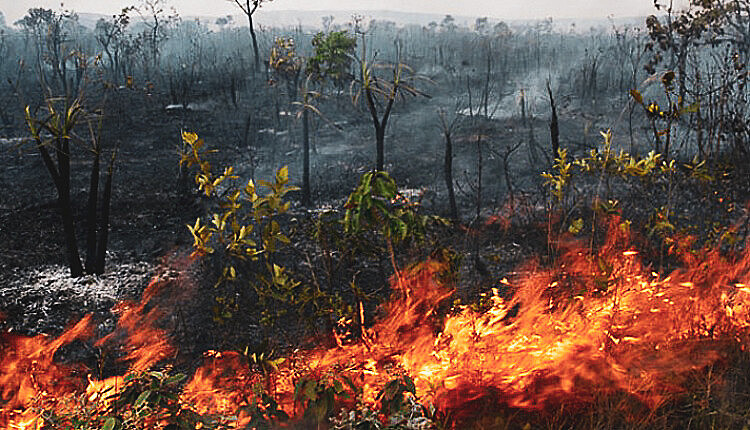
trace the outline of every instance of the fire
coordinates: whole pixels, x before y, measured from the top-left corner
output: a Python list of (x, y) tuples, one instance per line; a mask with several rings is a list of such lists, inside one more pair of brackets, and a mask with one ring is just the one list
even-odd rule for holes
[(614, 236), (595, 256), (573, 245), (560, 259), (558, 266), (549, 270), (529, 264), (520, 280), (499, 282), (506, 291), (494, 290), (491, 307), (479, 313), (466, 305), (441, 320), (437, 308), (452, 292), (436, 280), (443, 267), (433, 260), (401, 275), (401, 289), (388, 308), (388, 317), (369, 330), (362, 343), (312, 352), (302, 362), (312, 363), (310, 369), (337, 369), (365, 387), (364, 400), (373, 403), (384, 384), (401, 372), (413, 377), (422, 402), (435, 404), (439, 409), (461, 413), (477, 400), (489, 399), (509, 406), (533, 410), (564, 401), (591, 402), (595, 393), (627, 392), (652, 408), (660, 405), (671, 393), (683, 391), (687, 375), (721, 359), (728, 342), (746, 342), (750, 323), (750, 290), (745, 286), (750, 280), (750, 252), (737, 261), (730, 261), (715, 251), (685, 260), (686, 267), (660, 279), (638, 260), (638, 252), (628, 247), (626, 238)]
[[(95, 326), (90, 315), (83, 318), (55, 340), (45, 335), (30, 337), (12, 335), (8, 333), (0, 334), (0, 428), (25, 429), (35, 429), (45, 428), (40, 410), (52, 410), (59, 414), (72, 412), (79, 396), (83, 394), (85, 403), (105, 413), (110, 406), (114, 397), (125, 385), (123, 376), (116, 376), (100, 380), (91, 376), (80, 366), (66, 366), (55, 363), (54, 355), (62, 347), (76, 340), (83, 340), (93, 337)], [(96, 342), (96, 346), (103, 347), (122, 339), (124, 354), (121, 360), (128, 363), (129, 373), (147, 371), (162, 361), (174, 356), (175, 350), (170, 343), (168, 332), (157, 327), (163, 309), (154, 305), (163, 295), (181, 297), (164, 289), (168, 283), (157, 276), (147, 287), (139, 303), (121, 302), (113, 310), (120, 315), (116, 330)], [(180, 265), (185, 261), (178, 261), (174, 263)]]
[(40, 404), (47, 404), (59, 392), (71, 392), (80, 389), (80, 382), (73, 377), (74, 370), (54, 363), (54, 355), (63, 346), (75, 340), (89, 336), (91, 331), (91, 317), (85, 317), (55, 340), (43, 335), (30, 338), (5, 334), (0, 339), (0, 398), (3, 402), (0, 412), (0, 427), (28, 429), (36, 428), (37, 414), (27, 408), (33, 401), (38, 400)]
[[(387, 316), (363, 331), (362, 340), (349, 344), (338, 338), (336, 347), (296, 352), (274, 371), (254, 369), (244, 355), (234, 352), (207, 352), (204, 364), (183, 387), (179, 403), (230, 427), (243, 427), (250, 422), (249, 409), (269, 407), (269, 400), (258, 393), (265, 390), (288, 415), (300, 415), (302, 405), (294, 399), (295, 384), (302, 378), (334, 373), (346, 377), (362, 389), (362, 402), (376, 406), (380, 390), (396, 376), (407, 375), (415, 382), (420, 402), (454, 414), (470, 413), (475, 402), (489, 402), (529, 410), (541, 410), (564, 402), (586, 404), (599, 395), (626, 393), (652, 409), (686, 388), (688, 376), (722, 359), (729, 344), (747, 345), (750, 328), (750, 251), (732, 259), (714, 251), (682, 254), (682, 267), (665, 277), (652, 272), (623, 234), (617, 233), (595, 253), (569, 244), (552, 269), (529, 262), (515, 279), (500, 279), (484, 308), (460, 306), (447, 313), (454, 286), (442, 284), (444, 264), (433, 259), (402, 272), (394, 283), (394, 297), (386, 306)], [(62, 345), (91, 336), (93, 326), (88, 316), (54, 340), (44, 336), (28, 338), (6, 334), (0, 340), (0, 428), (42, 429), (41, 408), (64, 408), (66, 398), (81, 395), (105, 409), (109, 398), (126, 384), (121, 375), (100, 381), (73, 367), (56, 364), (52, 358)], [(119, 304), (119, 329), (96, 343), (100, 346), (121, 343), (131, 372), (144, 371), (173, 358), (177, 350), (170, 344), (168, 331), (158, 321), (168, 309), (152, 305), (164, 283), (157, 280), (150, 284), (141, 302)]]

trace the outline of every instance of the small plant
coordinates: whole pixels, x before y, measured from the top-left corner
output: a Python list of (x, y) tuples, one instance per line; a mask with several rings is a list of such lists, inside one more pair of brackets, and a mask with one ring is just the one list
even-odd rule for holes
[(102, 428), (106, 430), (129, 429), (147, 429), (157, 423), (165, 423), (179, 429), (194, 429), (199, 422), (204, 426), (210, 424), (191, 410), (183, 408), (179, 400), (179, 384), (185, 379), (185, 375), (181, 374), (170, 375), (164, 372), (151, 371), (140, 373), (132, 373), (124, 377), (125, 385), (121, 392), (116, 394)]
[(394, 245), (407, 244), (411, 242), (422, 243), (429, 224), (434, 222), (446, 224), (447, 220), (437, 216), (426, 216), (418, 213), (419, 204), (412, 202), (405, 196), (399, 192), (397, 184), (390, 175), (381, 171), (371, 171), (362, 175), (358, 186), (350, 195), (345, 205), (344, 229), (347, 234), (355, 236), (364, 232), (379, 232), (385, 240), (394, 270), (398, 274), (398, 269), (395, 258)]
[[(239, 178), (234, 173), (234, 167), (226, 167), (221, 174), (215, 174), (211, 165), (204, 157), (214, 151), (205, 149), (205, 142), (194, 133), (182, 132), (182, 139), (186, 150), (183, 154), (180, 163), (200, 167), (194, 178), (198, 188), (205, 196), (216, 200), (219, 211), (211, 214), (207, 223), (198, 217), (194, 225), (188, 227), (194, 239), (194, 254), (199, 255), (215, 254), (222, 266), (221, 275), (216, 284), (217, 286), (238, 280), (237, 266), (241, 263), (258, 263), (266, 273), (256, 273), (258, 281), (252, 283), (264, 309), (275, 309), (268, 301), (289, 301), (296, 297), (296, 289), (301, 285), (289, 276), (285, 269), (274, 262), (276, 252), (282, 246), (290, 243), (277, 218), (288, 211), (291, 203), (283, 201), (286, 195), (297, 188), (289, 184), (288, 167), (278, 169), (273, 182), (258, 181), (258, 186), (250, 179), (242, 188), (234, 182)], [(218, 320), (232, 317), (233, 298), (220, 298)], [(266, 194), (258, 195), (260, 188), (269, 190)]]
[(289, 417), (287, 413), (283, 411), (277, 401), (265, 390), (260, 385), (254, 385), (255, 399), (248, 405), (239, 409), (238, 413), (245, 414), (251, 418), (246, 428), (253, 429), (269, 429), (274, 428), (278, 423), (288, 421)]
[[(296, 383), (295, 387), (294, 396), (295, 402), (299, 402), (303, 405), (305, 418), (318, 424), (322, 423), (328, 419), (334, 411), (335, 403), (338, 398), (350, 398), (352, 391), (356, 392), (356, 388), (352, 382), (346, 377), (338, 377), (331, 372), (318, 379), (307, 377), (303, 377)], [(345, 389), (345, 384), (349, 389)]]
[[(249, 180), (243, 188), (237, 184), (238, 177), (231, 166), (224, 168), (222, 174), (215, 174), (205, 155), (216, 151), (205, 149), (205, 142), (194, 133), (183, 132), (182, 137), (186, 150), (183, 154), (181, 163), (199, 167), (195, 180), (199, 190), (207, 197), (214, 199), (219, 210), (209, 215), (207, 222), (200, 218), (192, 225), (188, 226), (194, 240), (194, 255), (210, 255), (219, 264), (221, 272), (215, 286), (246, 282), (255, 293), (261, 321), (265, 326), (271, 326), (280, 318), (292, 310), (311, 327), (316, 327), (319, 318), (326, 317), (334, 321), (340, 317), (346, 306), (339, 295), (321, 291), (318, 285), (311, 285), (299, 281), (277, 260), (276, 253), (291, 241), (282, 228), (279, 217), (288, 212), (292, 204), (285, 201), (286, 194), (299, 188), (289, 185), (288, 167), (278, 169), (273, 182)], [(241, 307), (234, 296), (217, 296), (213, 319), (220, 323), (232, 318)], [(268, 190), (265, 194), (257, 194), (262, 189)]]
[(357, 187), (350, 195), (345, 205), (346, 211), (344, 221), (346, 233), (355, 234), (364, 230), (370, 230), (379, 231), (389, 242), (400, 243), (412, 241), (421, 242), (425, 237), (426, 229), (430, 221), (441, 221), (440, 217), (424, 216), (418, 213), (419, 204), (411, 201), (399, 192), (397, 184), (390, 175), (381, 171), (374, 171), (363, 174)]

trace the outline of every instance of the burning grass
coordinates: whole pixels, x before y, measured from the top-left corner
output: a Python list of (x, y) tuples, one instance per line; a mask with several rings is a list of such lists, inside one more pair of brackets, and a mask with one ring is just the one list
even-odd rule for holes
[[(417, 428), (441, 424), (455, 427), (509, 425), (507, 419), (513, 414), (554, 427), (577, 426), (561, 416), (616, 414), (622, 421), (637, 427), (685, 406), (674, 406), (693, 398), (692, 409), (710, 410), (711, 395), (696, 389), (696, 380), (710, 378), (709, 387), (721, 386), (721, 369), (731, 369), (732, 352), (744, 353), (750, 328), (750, 251), (728, 257), (715, 250), (680, 252), (681, 268), (663, 277), (643, 264), (625, 233), (614, 227), (607, 242), (595, 252), (570, 242), (552, 268), (529, 262), (517, 279), (499, 281), (483, 311), (463, 305), (445, 312), (454, 287), (443, 283), (446, 264), (433, 259), (404, 270), (393, 282), (394, 294), (386, 306), (387, 315), (368, 328), (356, 342), (338, 342), (337, 347), (298, 351), (280, 361), (232, 352), (210, 352), (189, 380), (152, 369), (165, 368), (176, 352), (168, 332), (157, 325), (165, 309), (152, 303), (163, 283), (156, 279), (148, 288), (141, 303), (119, 304), (120, 328), (128, 335), (119, 340), (112, 335), (96, 342), (101, 347), (118, 341), (124, 345), (128, 374), (98, 381), (84, 367), (55, 364), (55, 352), (66, 343), (93, 336), (91, 319), (86, 317), (57, 338), (3, 335), (0, 345), (0, 428), (253, 428), (267, 422), (320, 423), (342, 408), (352, 411), (339, 416), (330, 426), (346, 428), (356, 422)], [(591, 418), (588, 427), (605, 429), (611, 422)], [(491, 425), (484, 423), (485, 416), (493, 416)]]

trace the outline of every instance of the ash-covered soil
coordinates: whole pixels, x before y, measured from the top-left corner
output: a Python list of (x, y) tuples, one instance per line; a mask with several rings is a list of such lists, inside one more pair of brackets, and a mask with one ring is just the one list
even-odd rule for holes
[[(5, 318), (0, 324), (0, 329), (13, 329), (27, 334), (58, 333), (71, 323), (86, 314), (93, 313), (106, 316), (118, 300), (128, 297), (138, 297), (158, 268), (153, 263), (145, 262), (123, 262), (110, 264), (103, 276), (89, 275), (78, 278), (71, 278), (67, 267), (55, 265), (27, 268), (11, 268), (5, 271), (3, 282), (0, 286), (0, 300)], [(112, 324), (112, 319), (108, 317), (108, 325)]]

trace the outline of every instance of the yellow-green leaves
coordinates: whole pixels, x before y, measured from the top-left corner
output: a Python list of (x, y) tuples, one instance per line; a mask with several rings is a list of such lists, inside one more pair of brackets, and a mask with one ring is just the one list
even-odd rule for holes
[[(197, 134), (192, 132), (181, 131), (183, 142), (191, 146), (195, 146), (196, 143), (199, 139)], [(199, 145), (196, 149), (200, 149)]]
[(697, 180), (705, 182), (712, 182), (714, 179), (713, 175), (711, 175), (711, 169), (707, 164), (705, 160), (699, 161), (697, 156), (693, 158), (692, 162), (684, 164), (684, 166), (690, 173), (690, 177)]
[(38, 129), (36, 127), (36, 122), (34, 118), (32, 116), (30, 110), (30, 106), (27, 105), (25, 108), (25, 115), (26, 121), (32, 135), (35, 139), (38, 139), (39, 137)]
[(193, 244), (194, 250), (193, 254), (196, 255), (210, 254), (214, 252), (214, 249), (207, 245), (213, 235), (214, 231), (205, 225), (201, 225), (200, 218), (198, 218), (193, 226), (187, 225), (188, 228), (192, 235), (195, 243)]
[(289, 177), (288, 166), (283, 166), (277, 171), (276, 175), (276, 179), (277, 183), (284, 184), (288, 183), (289, 179)]
[[(279, 296), (278, 288), (286, 289), (288, 295), (300, 285), (279, 267), (272, 264), (273, 254), (282, 246), (290, 243), (276, 217), (290, 209), (290, 203), (284, 201), (285, 195), (298, 188), (289, 185), (289, 169), (285, 166), (277, 170), (273, 181), (248, 181), (243, 187), (235, 182), (239, 177), (232, 166), (224, 168), (222, 174), (215, 174), (211, 165), (204, 157), (213, 151), (206, 150), (204, 141), (195, 133), (182, 131), (181, 135), (183, 148), (180, 164), (200, 167), (195, 176), (196, 185), (202, 193), (216, 202), (216, 212), (210, 214), (205, 224), (199, 218), (194, 225), (187, 225), (194, 240), (194, 255), (218, 254), (225, 265), (217, 285), (238, 280), (240, 275), (234, 262), (238, 260), (245, 261), (261, 261), (268, 269), (268, 274), (258, 276), (261, 284), (275, 291), (257, 290), (262, 299)], [(218, 302), (217, 313), (219, 319), (231, 318), (233, 302), (228, 299)]]
[(561, 147), (558, 151), (558, 156), (555, 160), (553, 167), (554, 173), (543, 173), (542, 177), (546, 179), (545, 184), (551, 186), (551, 193), (560, 204), (565, 200), (565, 193), (572, 176), (573, 163), (567, 161), (567, 150)]
[(572, 234), (576, 235), (580, 233), (583, 229), (584, 225), (584, 222), (582, 218), (578, 218), (578, 219), (572, 221), (568, 229), (568, 231)]

